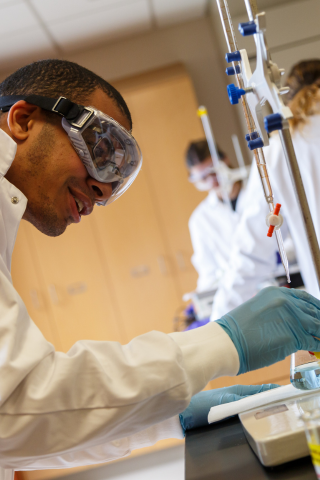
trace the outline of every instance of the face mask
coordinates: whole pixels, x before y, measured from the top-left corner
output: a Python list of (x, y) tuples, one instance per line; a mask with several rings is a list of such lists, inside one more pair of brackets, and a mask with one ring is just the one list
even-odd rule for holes
[[(202, 172), (196, 175), (189, 177), (189, 181), (194, 184), (196, 188), (200, 191), (208, 191), (214, 188), (214, 189), (218, 196), (223, 196), (223, 192), (226, 192), (228, 196), (231, 194), (232, 189), (235, 182), (239, 181), (244, 180), (248, 177), (250, 170), (250, 166), (246, 166), (241, 168), (230, 169), (223, 161), (219, 161), (219, 168), (213, 167), (209, 167)], [(218, 187), (214, 186), (213, 177), (209, 174), (216, 173), (219, 175), (220, 184)]]
[(214, 178), (211, 174), (218, 174), (220, 180), (223, 185), (223, 188), (228, 184), (227, 179), (227, 173), (229, 169), (223, 161), (219, 161), (219, 168), (213, 167), (214, 166), (209, 167), (198, 174), (193, 176), (189, 177), (189, 181), (192, 182), (199, 191), (208, 191), (214, 189), (218, 195), (222, 188), (219, 185), (218, 188), (215, 184)]
[(194, 183), (195, 188), (200, 191), (209, 191), (211, 188), (207, 181), (199, 181)]
[[(214, 188), (214, 181), (213, 177), (209, 175), (204, 179), (194, 182), (194, 186), (200, 191), (208, 191)], [(215, 189), (216, 191), (216, 188)]]

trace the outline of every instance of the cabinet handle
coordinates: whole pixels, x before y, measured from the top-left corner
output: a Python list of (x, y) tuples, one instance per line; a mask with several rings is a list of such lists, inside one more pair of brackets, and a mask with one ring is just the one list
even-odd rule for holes
[(81, 282), (76, 282), (67, 286), (67, 290), (69, 295), (78, 295), (84, 293), (88, 290), (88, 288), (87, 283), (79, 281)]
[(131, 276), (137, 278), (137, 277), (141, 277), (149, 274), (150, 272), (150, 270), (148, 266), (146, 265), (140, 265), (133, 267), (131, 270)]
[(176, 258), (179, 269), (180, 270), (184, 270), (186, 269), (186, 265), (183, 252), (179, 251), (177, 252), (176, 253)]
[(35, 289), (31, 289), (33, 290), (30, 290), (31, 301), (33, 306), (36, 310), (40, 310), (41, 307), (38, 294), (36, 290)]
[(56, 288), (54, 284), (52, 284), (48, 286), (49, 294), (54, 305), (59, 303), (59, 300)]
[(168, 274), (168, 270), (165, 257), (162, 255), (161, 255), (157, 257), (158, 264), (161, 274), (165, 275)]

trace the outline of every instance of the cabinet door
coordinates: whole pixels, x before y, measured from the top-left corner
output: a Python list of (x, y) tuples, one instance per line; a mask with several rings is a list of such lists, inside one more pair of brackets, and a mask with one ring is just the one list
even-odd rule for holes
[(95, 237), (99, 243), (98, 251), (102, 254), (101, 261), (108, 265), (114, 288), (115, 297), (123, 318), (128, 340), (140, 334), (153, 330), (163, 331), (167, 333), (173, 331), (173, 316), (181, 301), (172, 273), (172, 263), (169, 257), (165, 241), (151, 193), (152, 188), (146, 174), (144, 165), (135, 182), (125, 194), (113, 204), (106, 208), (98, 207), (93, 215), (93, 219), (95, 227)]
[(30, 316), (48, 341), (54, 344), (57, 349), (61, 348), (61, 342), (60, 337), (53, 319), (53, 313), (50, 302), (40, 269), (39, 260), (37, 253), (33, 246), (31, 236), (31, 231), (34, 227), (23, 220), (20, 225), (13, 253), (11, 272), (14, 286), (23, 300)]
[(161, 75), (150, 77), (149, 81), (142, 77), (133, 84), (123, 85), (122, 91), (132, 113), (134, 125), (134, 132), (137, 136), (141, 145), (144, 158), (144, 169), (152, 190), (153, 199), (161, 226), (163, 236), (174, 266), (173, 271), (181, 296), (186, 292), (195, 290), (197, 275), (190, 261), (193, 252), (188, 227), (188, 221), (192, 212), (206, 194), (198, 191), (188, 181), (187, 170), (185, 166), (185, 155), (187, 147), (190, 141), (202, 139), (204, 135), (200, 121), (197, 115), (197, 103), (191, 81), (189, 77), (182, 67), (168, 70), (166, 78), (164, 71)]
[(66, 351), (78, 340), (88, 339), (97, 340), (124, 341), (120, 315), (113, 301), (112, 283), (109, 278), (106, 266), (102, 265), (94, 236), (90, 218), (84, 217), (80, 224), (70, 226), (63, 235), (53, 238), (45, 236), (34, 228), (30, 231), (32, 244), (39, 260), (39, 269), (49, 296), (55, 324), (60, 336), (62, 350)]
[(217, 388), (234, 385), (240, 384), (247, 385), (262, 384), (273, 383), (283, 385), (290, 384), (290, 357), (287, 357), (286, 359), (273, 365), (249, 372), (239, 376), (233, 377), (222, 377), (217, 379), (210, 382), (207, 388)]

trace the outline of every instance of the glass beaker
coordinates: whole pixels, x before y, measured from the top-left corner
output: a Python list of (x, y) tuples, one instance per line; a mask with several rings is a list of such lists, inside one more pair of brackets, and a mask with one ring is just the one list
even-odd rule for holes
[(291, 355), (290, 381), (295, 388), (303, 390), (311, 390), (315, 389), (320, 388), (320, 361), (311, 352), (305, 351), (299, 351)]
[(317, 477), (320, 480), (320, 409), (314, 409), (316, 410), (304, 412), (300, 417), (304, 424), (305, 431), (308, 445), (311, 457), (315, 470)]

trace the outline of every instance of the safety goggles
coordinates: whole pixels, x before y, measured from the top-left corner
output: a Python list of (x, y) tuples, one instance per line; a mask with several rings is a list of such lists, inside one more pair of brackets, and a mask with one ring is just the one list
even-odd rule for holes
[(205, 179), (210, 175), (215, 174), (217, 173), (218, 169), (217, 167), (210, 166), (198, 173), (190, 174), (188, 178), (189, 182), (194, 183), (201, 181)]
[(248, 176), (250, 171), (250, 166), (245, 166), (231, 169), (224, 162), (220, 160), (219, 162), (219, 166), (210, 166), (203, 170), (203, 171), (189, 176), (189, 181), (192, 183), (196, 183), (203, 180), (209, 176), (209, 175), (216, 174), (221, 178), (222, 182), (228, 184), (232, 184), (236, 182), (241, 180), (245, 180)]
[(62, 116), (62, 126), (66, 132), (70, 141), (86, 168), (90, 176), (100, 182), (112, 184), (112, 194), (107, 201), (96, 202), (99, 205), (110, 204), (122, 195), (134, 181), (140, 170), (142, 163), (142, 157), (140, 149), (134, 137), (123, 127), (111, 117), (93, 107), (88, 107), (76, 104), (63, 97), (56, 99), (35, 95), (13, 96), (0, 96), (0, 109), (4, 112), (8, 111), (20, 99)]

